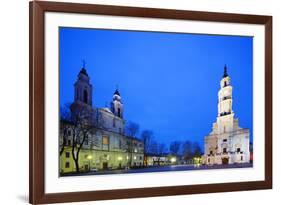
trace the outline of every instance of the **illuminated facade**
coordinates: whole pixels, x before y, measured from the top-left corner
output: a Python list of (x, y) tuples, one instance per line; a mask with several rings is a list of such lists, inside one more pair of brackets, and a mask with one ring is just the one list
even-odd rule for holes
[(237, 118), (234, 118), (234, 113), (232, 109), (233, 102), (232, 93), (232, 87), (230, 83), (230, 78), (228, 75), (226, 66), (225, 65), (223, 77), (220, 82), (220, 89), (218, 93), (218, 114), (216, 122), (213, 125), (212, 131), (209, 135), (205, 137), (205, 150), (203, 158), (204, 163), (209, 165), (218, 164), (248, 163), (250, 161), (249, 140), (249, 129), (244, 129), (239, 127), (238, 120)]
[[(87, 132), (87, 137), (84, 137), (84, 141), (78, 157), (80, 171), (118, 169), (122, 169), (128, 167), (134, 167), (143, 166), (144, 157), (143, 150), (143, 143), (139, 140), (130, 136), (125, 136), (125, 121), (123, 117), (123, 103), (118, 89), (115, 90), (110, 108), (97, 108), (93, 106), (93, 87), (90, 82), (90, 79), (85, 68), (82, 68), (74, 85), (74, 102), (70, 105), (71, 114), (86, 112), (85, 123), (89, 126), (91, 131)], [(60, 173), (76, 172), (76, 167), (73, 158), (73, 153), (77, 152), (79, 146), (73, 146), (73, 142), (76, 131), (73, 121), (61, 120), (60, 125), (60, 150), (64, 150), (60, 154)], [(78, 138), (83, 139), (82, 134), (78, 134)]]

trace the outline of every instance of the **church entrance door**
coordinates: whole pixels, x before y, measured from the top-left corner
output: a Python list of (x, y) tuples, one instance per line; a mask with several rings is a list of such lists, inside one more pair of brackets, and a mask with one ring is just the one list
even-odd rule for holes
[(107, 162), (103, 162), (103, 168), (104, 170), (108, 169), (108, 163)]
[(227, 158), (222, 158), (222, 164), (228, 164), (229, 163), (229, 159)]

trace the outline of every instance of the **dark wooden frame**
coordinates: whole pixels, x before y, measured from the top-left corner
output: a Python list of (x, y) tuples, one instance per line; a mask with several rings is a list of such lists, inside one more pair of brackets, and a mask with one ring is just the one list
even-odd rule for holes
[[(68, 3), (48, 2), (41, 2), (35, 1), (30, 3), (29, 7), (30, 11), (30, 34), (29, 38), (30, 46), (30, 89), (30, 102), (29, 106), (30, 110), (30, 114), (29, 165), (29, 201), (34, 204), (43, 203), (67, 202), (126, 198), (147, 197), (174, 195), (219, 192), (248, 190), (263, 189), (268, 189), (272, 188), (272, 17), (270, 16), (231, 14), (206, 12), (175, 10), (147, 8), (126, 7)], [(203, 21), (236, 23), (259, 24), (265, 26), (265, 146), (265, 180), (261, 181), (196, 185), (174, 186), (164, 187), (144, 188), (98, 191), (94, 191), (46, 194), (44, 191), (44, 102), (45, 95), (44, 86), (44, 13), (49, 11), (52, 12), (59, 12), (93, 14), (111, 15), (116, 16), (144, 17), (170, 19), (195, 20)]]

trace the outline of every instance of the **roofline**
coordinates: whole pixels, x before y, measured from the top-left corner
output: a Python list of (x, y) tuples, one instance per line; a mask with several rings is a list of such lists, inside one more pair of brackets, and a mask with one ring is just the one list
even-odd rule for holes
[[(121, 134), (117, 132), (105, 129), (99, 128), (100, 127), (96, 127), (92, 125), (90, 126), (92, 127), (99, 130), (104, 131), (110, 132), (111, 133), (118, 134), (127, 138), (131, 139), (141, 142), (143, 141), (135, 137), (130, 136), (123, 134)], [(73, 123), (69, 121), (64, 120), (60, 120), (60, 124), (61, 122), (64, 123), (65, 123), (73, 125)]]

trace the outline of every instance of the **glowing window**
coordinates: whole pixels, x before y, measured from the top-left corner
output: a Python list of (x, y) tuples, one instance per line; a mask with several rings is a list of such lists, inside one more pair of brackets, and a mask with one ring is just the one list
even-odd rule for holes
[(103, 135), (102, 140), (103, 145), (108, 145), (109, 143), (109, 137), (108, 136), (104, 136)]

